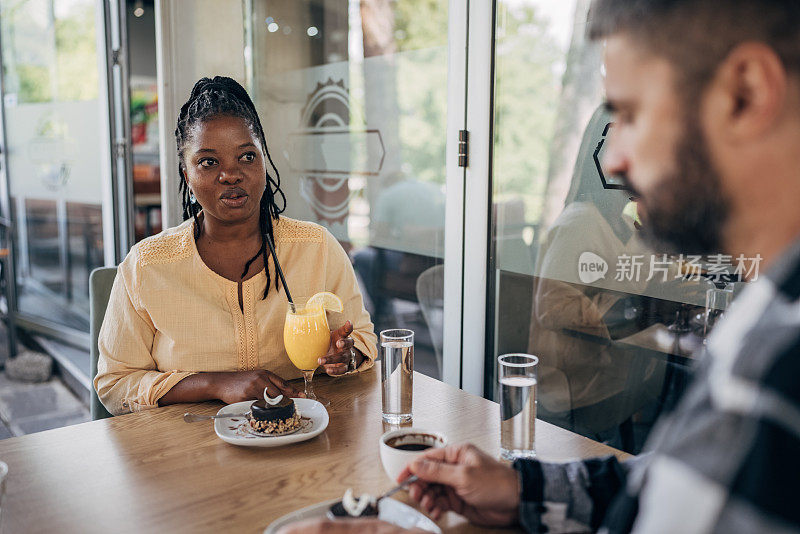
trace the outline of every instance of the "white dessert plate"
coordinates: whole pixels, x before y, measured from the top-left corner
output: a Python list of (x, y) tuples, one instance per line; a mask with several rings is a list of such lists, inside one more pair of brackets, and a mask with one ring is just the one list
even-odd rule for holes
[[(301, 429), (295, 432), (278, 436), (268, 436), (258, 435), (248, 429), (249, 422), (243, 417), (232, 419), (214, 419), (214, 430), (218, 437), (224, 441), (236, 445), (254, 447), (273, 447), (282, 446), (311, 439), (321, 433), (327, 428), (329, 421), (328, 413), (322, 404), (314, 400), (299, 398), (294, 398), (295, 405), (302, 418)], [(252, 401), (244, 401), (225, 406), (219, 410), (218, 415), (244, 413), (248, 411)]]
[[(441, 529), (429, 518), (417, 510), (405, 504), (390, 498), (385, 498), (378, 503), (379, 519), (407, 529), (416, 528), (432, 533), (441, 534)], [(296, 511), (283, 516), (271, 523), (264, 532), (264, 534), (274, 534), (282, 527), (298, 521), (309, 519), (325, 518), (327, 510), (340, 499), (334, 499), (329, 501), (319, 503)]]

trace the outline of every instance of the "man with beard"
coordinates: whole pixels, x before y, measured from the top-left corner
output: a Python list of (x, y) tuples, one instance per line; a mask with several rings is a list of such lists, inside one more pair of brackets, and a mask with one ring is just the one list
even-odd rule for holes
[[(695, 254), (719, 253), (754, 258), (760, 255), (766, 274), (750, 285), (712, 334), (694, 380), (673, 412), (662, 417), (646, 445), (647, 454), (624, 464), (607, 457), (563, 464), (518, 459), (511, 468), (466, 445), (433, 450), (412, 463), (400, 477), (416, 474), (422, 480), (411, 487), (411, 496), (435, 517), (450, 509), (476, 523), (493, 527), (520, 523), (530, 532), (631, 532), (706, 533), (800, 532), (800, 257), (800, 39), (800, 3), (795, 0), (596, 0), (589, 17), (589, 36), (605, 42), (607, 106), (616, 119), (604, 163), (606, 172), (622, 177), (639, 200), (647, 235), (658, 250)], [(375, 531), (394, 532), (390, 526), (375, 524)]]

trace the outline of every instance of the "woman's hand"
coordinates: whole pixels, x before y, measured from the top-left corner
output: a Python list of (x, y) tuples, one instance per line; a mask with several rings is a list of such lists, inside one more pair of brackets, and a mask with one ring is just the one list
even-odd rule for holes
[(263, 398), (265, 387), (270, 397), (275, 397), (281, 394), (288, 397), (304, 397), (303, 393), (297, 390), (282, 378), (269, 371), (262, 370), (210, 373), (213, 386), (214, 396), (227, 404), (243, 401)]
[[(331, 376), (336, 376), (341, 375), (347, 372), (350, 359), (350, 351), (354, 346), (354, 342), (350, 335), (353, 331), (353, 324), (348, 320), (343, 326), (338, 329), (331, 332), (331, 339), (328, 353), (317, 361), (324, 369), (325, 373)], [(356, 365), (358, 366), (363, 360), (363, 356), (356, 350)]]

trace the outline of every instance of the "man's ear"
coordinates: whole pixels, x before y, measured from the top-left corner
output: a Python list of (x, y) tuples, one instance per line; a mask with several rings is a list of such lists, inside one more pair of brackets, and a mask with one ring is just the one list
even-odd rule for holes
[(734, 144), (749, 143), (767, 133), (780, 119), (785, 103), (788, 81), (787, 73), (780, 58), (774, 50), (763, 43), (747, 42), (739, 45), (733, 49), (719, 67), (706, 95), (709, 108), (706, 118), (717, 124), (716, 130)]

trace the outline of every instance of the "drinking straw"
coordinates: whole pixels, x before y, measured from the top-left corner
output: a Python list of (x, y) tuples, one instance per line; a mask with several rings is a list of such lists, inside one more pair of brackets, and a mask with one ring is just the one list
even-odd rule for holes
[(278, 260), (274, 245), (271, 237), (267, 234), (266, 238), (270, 251), (274, 260), (275, 265), (286, 294), (292, 313), (296, 313), (296, 308), (292, 298), (280, 264)]

